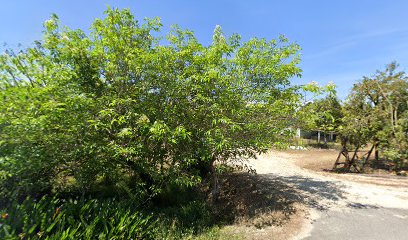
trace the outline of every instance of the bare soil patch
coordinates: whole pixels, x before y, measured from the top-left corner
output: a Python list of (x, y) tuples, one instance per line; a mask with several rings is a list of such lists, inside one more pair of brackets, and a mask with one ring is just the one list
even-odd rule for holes
[(296, 165), (303, 168), (311, 170), (320, 172), (329, 170), (333, 168), (333, 165), (338, 155), (339, 151), (334, 149), (312, 149), (310, 150), (306, 150), (302, 151), (296, 150), (283, 151), (288, 155), (294, 160)]
[(241, 172), (223, 175), (220, 180), (221, 186), (221, 191), (218, 200), (213, 203), (214, 209), (220, 220), (235, 223), (223, 229), (223, 231), (233, 235), (241, 236), (244, 239), (270, 239), (271, 235), (275, 239), (288, 239), (296, 235), (300, 230), (306, 215), (305, 207), (302, 200), (291, 186), (278, 179), (271, 179), (262, 175)]
[(303, 151), (295, 150), (283, 151), (281, 154), (285, 157), (293, 160), (296, 165), (302, 168), (313, 171), (326, 176), (330, 176), (339, 179), (351, 180), (356, 182), (372, 184), (384, 186), (401, 187), (408, 188), (408, 177), (398, 176), (393, 171), (389, 171), (382, 169), (370, 169), (365, 173), (330, 173), (334, 163), (338, 155), (338, 150), (332, 149), (312, 149)]

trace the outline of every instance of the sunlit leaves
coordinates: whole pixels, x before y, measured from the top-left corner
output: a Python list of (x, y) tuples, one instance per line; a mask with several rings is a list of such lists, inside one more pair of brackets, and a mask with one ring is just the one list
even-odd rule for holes
[[(73, 179), (72, 185), (84, 192), (99, 184), (113, 183), (127, 193), (141, 197), (159, 192), (164, 185), (172, 183), (189, 186), (197, 183), (213, 169), (215, 164), (231, 162), (235, 165), (247, 157), (252, 157), (274, 145), (283, 145), (290, 135), (288, 128), (293, 125), (301, 100), (297, 87), (291, 86), (289, 78), (300, 75), (301, 71), (298, 66), (300, 47), (282, 36), (275, 40), (253, 38), (243, 43), (239, 35), (225, 36), (220, 26), (216, 25), (210, 46), (205, 46), (196, 39), (193, 32), (174, 26), (166, 37), (160, 35), (161, 24), (158, 18), (137, 22), (129, 10), (122, 10), (107, 8), (104, 19), (95, 19), (88, 34), (80, 30), (72, 30), (60, 26), (56, 16), (45, 22), (44, 40), (21, 54), (5, 54), (0, 57), (1, 97), (7, 100), (0, 110), (1, 156), (11, 164), (5, 171), (13, 172), (14, 178), (9, 178), (8, 183), (24, 192), (65, 188), (66, 179)], [(37, 186), (40, 181), (46, 185), (37, 188), (25, 184), (31, 181)], [(17, 176), (24, 180), (15, 185)], [(38, 172), (47, 173), (38, 177)]]
[(345, 118), (342, 133), (351, 140), (352, 143), (363, 145), (369, 143), (378, 144), (383, 151), (385, 157), (396, 162), (398, 167), (407, 164), (408, 158), (407, 145), (408, 139), (406, 123), (406, 117), (408, 109), (408, 78), (405, 72), (397, 71), (398, 64), (394, 62), (386, 66), (385, 71), (377, 71), (372, 77), (365, 77), (354, 85), (344, 109)]

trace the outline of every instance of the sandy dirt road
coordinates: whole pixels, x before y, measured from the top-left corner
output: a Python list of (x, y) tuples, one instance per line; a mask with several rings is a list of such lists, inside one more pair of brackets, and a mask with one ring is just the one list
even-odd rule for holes
[(250, 161), (251, 166), (256, 170), (259, 176), (273, 183), (278, 181), (290, 187), (291, 194), (307, 207), (308, 216), (304, 222), (302, 229), (292, 238), (299, 239), (408, 239), (408, 178), (387, 178), (350, 175), (341, 175), (326, 173), (320, 173), (299, 167), (297, 163), (302, 155), (296, 155), (284, 152), (272, 152), (262, 155), (257, 159)]

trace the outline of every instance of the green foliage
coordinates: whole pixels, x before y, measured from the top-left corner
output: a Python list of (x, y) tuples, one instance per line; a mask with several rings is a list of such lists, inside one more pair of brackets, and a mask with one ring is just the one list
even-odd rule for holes
[(212, 212), (209, 206), (203, 201), (196, 199), (196, 200), (187, 202), (185, 201), (180, 204), (169, 206), (155, 210), (158, 215), (158, 221), (160, 225), (155, 231), (156, 239), (190, 239), (197, 235), (205, 233), (209, 231), (221, 223), (216, 223)]
[[(301, 110), (302, 112), (306, 113), (306, 117), (304, 123), (302, 127), (305, 129), (318, 130), (326, 132), (333, 131), (337, 131), (341, 123), (343, 115), (342, 111), (342, 107), (338, 99), (337, 100), (335, 89), (334, 91), (335, 86), (331, 84), (327, 86), (328, 88), (328, 94), (323, 98), (319, 98), (312, 101), (303, 106)], [(323, 93), (320, 89), (319, 93)]]
[(344, 108), (343, 112), (345, 116), (342, 128), (342, 134), (349, 139), (349, 141), (355, 145), (364, 145), (368, 143), (378, 144), (382, 150), (385, 158), (396, 163), (398, 168), (408, 165), (408, 127), (407, 123), (408, 109), (408, 78), (405, 72), (397, 72), (397, 63), (392, 63), (387, 66), (386, 71), (378, 71), (371, 78), (365, 77), (359, 82), (355, 84)]
[(153, 234), (157, 221), (152, 220), (150, 215), (145, 216), (132, 208), (130, 203), (113, 200), (69, 200), (65, 201), (54, 198), (44, 197), (39, 200), (27, 199), (21, 203), (13, 202), (8, 205), (8, 207), (1, 209), (0, 228), (0, 238), (3, 239), (153, 239)]
[(2, 101), (0, 108), (0, 195), (7, 197), (23, 199), (26, 195), (41, 195), (52, 192), (78, 191), (85, 194), (102, 186), (107, 186), (136, 201), (141, 201), (160, 192), (167, 185), (194, 186), (214, 168), (214, 163), (238, 163), (242, 158), (251, 157), (273, 145), (281, 145), (291, 133), (285, 130), (290, 126), (300, 103), (299, 88), (290, 86), (289, 78), (300, 75), (298, 45), (291, 43), (283, 36), (271, 41), (255, 38), (242, 43), (239, 34), (226, 38), (218, 25), (215, 29), (212, 43), (208, 46), (201, 45), (192, 32), (174, 27), (164, 40), (159, 33), (161, 24), (158, 18), (147, 20), (141, 24), (135, 20), (129, 10), (108, 9), (105, 13), (105, 18), (93, 21), (89, 35), (80, 30), (72, 30), (60, 26), (58, 17), (54, 15), (44, 23), (44, 38), (32, 47), (18, 52), (9, 50), (0, 56), (0, 97)]
[(215, 223), (215, 219), (209, 205), (196, 195), (193, 200), (188, 201), (184, 200), (172, 205), (164, 205), (153, 208), (145, 208), (142, 212), (135, 207), (134, 202), (130, 200), (108, 199), (67, 199), (45, 196), (38, 200), (28, 198), (21, 202), (12, 201), (0, 209), (0, 239), (7, 239), (191, 239), (197, 236), (201, 239), (220, 239), (219, 223)]

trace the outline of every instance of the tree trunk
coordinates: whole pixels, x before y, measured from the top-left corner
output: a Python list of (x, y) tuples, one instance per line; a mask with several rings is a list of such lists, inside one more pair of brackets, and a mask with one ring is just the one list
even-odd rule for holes
[(375, 145), (375, 161), (378, 162), (379, 160), (379, 156), (378, 143)]
[(375, 147), (375, 144), (373, 144), (373, 145), (367, 154), (366, 158), (364, 160), (363, 165), (363, 169), (361, 170), (364, 170), (364, 168), (368, 163), (370, 161), (369, 157), (370, 158), (372, 152)]

